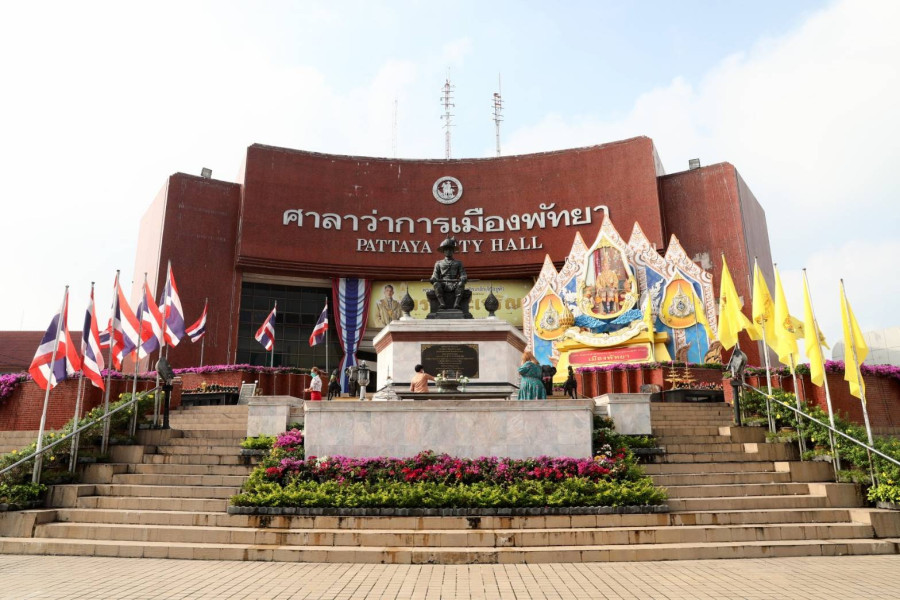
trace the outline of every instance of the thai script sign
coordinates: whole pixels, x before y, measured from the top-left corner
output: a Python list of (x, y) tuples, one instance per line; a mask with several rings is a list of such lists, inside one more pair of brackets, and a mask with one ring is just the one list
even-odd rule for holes
[(543, 247), (537, 235), (525, 234), (552, 228), (587, 225), (592, 223), (594, 211), (609, 212), (606, 205), (562, 210), (555, 210), (556, 203), (540, 203), (537, 212), (511, 215), (507, 217), (485, 215), (483, 207), (464, 210), (463, 217), (414, 218), (409, 216), (397, 217), (379, 214), (376, 208), (368, 215), (340, 215), (336, 213), (320, 213), (299, 208), (284, 210), (283, 215), (283, 226), (295, 225), (299, 228), (361, 232), (368, 235), (356, 238), (356, 252), (432, 254), (435, 250), (427, 240), (417, 240), (407, 237), (400, 239), (378, 237), (385, 234), (429, 235), (436, 234), (494, 234), (513, 233), (510, 237), (503, 236), (479, 239), (461, 239), (459, 253), (501, 252), (535, 250)]
[(588, 350), (572, 352), (569, 355), (569, 363), (578, 366), (612, 364), (634, 362), (645, 362), (650, 360), (650, 350), (649, 343), (631, 346), (598, 350)]

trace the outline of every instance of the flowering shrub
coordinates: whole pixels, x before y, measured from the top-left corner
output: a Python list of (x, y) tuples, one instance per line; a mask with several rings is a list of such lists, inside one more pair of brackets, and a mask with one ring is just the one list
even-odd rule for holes
[(27, 373), (19, 373), (17, 374), (10, 374), (0, 375), (0, 400), (3, 400), (11, 396), (22, 382), (31, 378)]
[(266, 468), (266, 478), (276, 481), (358, 482), (365, 481), (393, 481), (411, 483), (425, 482), (455, 484), (471, 484), (482, 482), (497, 484), (507, 484), (520, 481), (557, 481), (577, 477), (592, 481), (613, 480), (624, 475), (627, 469), (624, 453), (602, 454), (592, 459), (579, 459), (563, 457), (541, 457), (530, 459), (518, 459), (491, 457), (482, 457), (475, 459), (459, 458), (427, 451), (410, 458), (353, 458), (338, 456), (321, 458), (311, 457), (307, 460), (286, 457)]
[[(674, 367), (681, 368), (686, 366), (686, 364), (681, 362), (668, 362), (664, 363), (654, 362), (648, 362), (644, 363), (619, 363), (607, 365), (600, 365), (575, 368), (576, 373), (600, 372), (617, 371), (629, 371), (645, 369), (658, 369)], [(687, 365), (696, 368), (706, 368), (720, 370), (724, 369), (723, 365), (716, 363), (698, 363)]]
[(292, 450), (303, 445), (304, 439), (302, 432), (299, 429), (295, 428), (278, 435), (273, 445), (276, 448), (282, 448), (288, 450)]
[(233, 497), (231, 503), (237, 506), (370, 508), (480, 508), (598, 506), (624, 506), (661, 504), (666, 498), (665, 491), (654, 486), (649, 478), (632, 481), (592, 481), (582, 478), (570, 478), (556, 482), (544, 480), (527, 480), (504, 485), (481, 482), (465, 485), (428, 482), (411, 483), (392, 481), (372, 482), (292, 481), (283, 486), (275, 482), (262, 482)]
[(269, 367), (246, 364), (236, 364), (234, 365), (209, 365), (201, 367), (191, 367), (178, 369), (174, 369), (175, 375), (188, 374), (208, 374), (213, 373), (242, 371), (254, 373), (261, 373), (276, 374), (280, 373), (309, 374), (309, 369), (304, 369), (293, 367), (282, 366), (278, 367)]

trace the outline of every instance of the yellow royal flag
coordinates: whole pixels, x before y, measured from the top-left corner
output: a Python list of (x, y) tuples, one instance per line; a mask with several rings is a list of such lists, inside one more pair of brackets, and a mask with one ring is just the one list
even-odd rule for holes
[(777, 339), (774, 324), (775, 319), (774, 310), (774, 303), (757, 261), (754, 265), (752, 308), (753, 322), (760, 336), (764, 338), (768, 346), (777, 351)]
[(818, 337), (815, 333), (818, 329), (813, 313), (806, 277), (804, 275), (804, 328), (808, 333), (805, 337), (805, 351), (810, 364), (810, 371), (811, 381), (816, 385), (821, 387), (824, 383), (825, 374), (824, 367), (824, 359)]
[(775, 288), (774, 327), (776, 343), (773, 347), (778, 356), (780, 362), (791, 367), (793, 356), (793, 364), (797, 365), (799, 351), (797, 343), (798, 332), (794, 324), (796, 319), (790, 315), (779, 273), (775, 268)]
[(736, 289), (726, 262), (723, 255), (723, 266), (720, 287), (719, 318), (718, 325), (718, 338), (724, 349), (731, 349), (737, 342), (739, 332), (746, 329), (752, 340), (758, 340), (759, 336), (754, 325), (741, 311), (742, 303)]
[(844, 379), (849, 382), (851, 394), (863, 400), (865, 392), (865, 384), (861, 377), (859, 367), (865, 359), (868, 353), (868, 348), (849, 303), (846, 299), (846, 293), (841, 282), (841, 308), (844, 342), (844, 356), (845, 370)]

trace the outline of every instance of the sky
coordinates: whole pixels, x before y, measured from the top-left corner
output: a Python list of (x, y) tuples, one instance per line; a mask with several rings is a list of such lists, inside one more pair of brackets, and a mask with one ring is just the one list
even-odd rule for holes
[(818, 321), (830, 342), (841, 338), (838, 283), (841, 277), (863, 331), (899, 325), (900, 283), (897, 273), (900, 180), (894, 174), (900, 158), (900, 2), (867, 0), (577, 2), (502, 1), (441, 3), (420, 1), (266, 2), (16, 2), (0, 6), (0, 203), (0, 254), (5, 274), (0, 295), (0, 330), (43, 330), (59, 306), (65, 284), (72, 292), (70, 320), (78, 330), (92, 280), (97, 282), (98, 315), (105, 322), (116, 268), (126, 284), (131, 280), (140, 219), (170, 174), (212, 168), (214, 178), (235, 182), (246, 147), (254, 143), (348, 155), (393, 156), (396, 106), (396, 157), (443, 158), (444, 144), (439, 97), (448, 75), (455, 87), (452, 157), (493, 157), (492, 93), (501, 91), (505, 105), (500, 144), (505, 155), (587, 146), (643, 135), (652, 138), (667, 172), (682, 171), (692, 157), (707, 165), (725, 161), (734, 164), (765, 209), (772, 251), (785, 283), (792, 312), (802, 314), (801, 268), (807, 268)]

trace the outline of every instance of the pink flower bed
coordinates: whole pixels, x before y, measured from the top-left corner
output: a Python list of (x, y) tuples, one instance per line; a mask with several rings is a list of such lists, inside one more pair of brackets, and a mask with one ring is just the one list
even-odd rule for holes
[(310, 457), (305, 460), (290, 457), (282, 458), (279, 463), (266, 469), (266, 476), (273, 480), (290, 479), (321, 482), (330, 481), (347, 482), (380, 481), (452, 483), (470, 484), (480, 482), (500, 484), (529, 480), (556, 481), (577, 477), (594, 481), (618, 479), (628, 470), (624, 452), (604, 454), (591, 459), (580, 459), (565, 457), (541, 457), (530, 459), (518, 459), (491, 457), (473, 459), (459, 458), (427, 451), (410, 458), (377, 457), (373, 458), (325, 457)]

